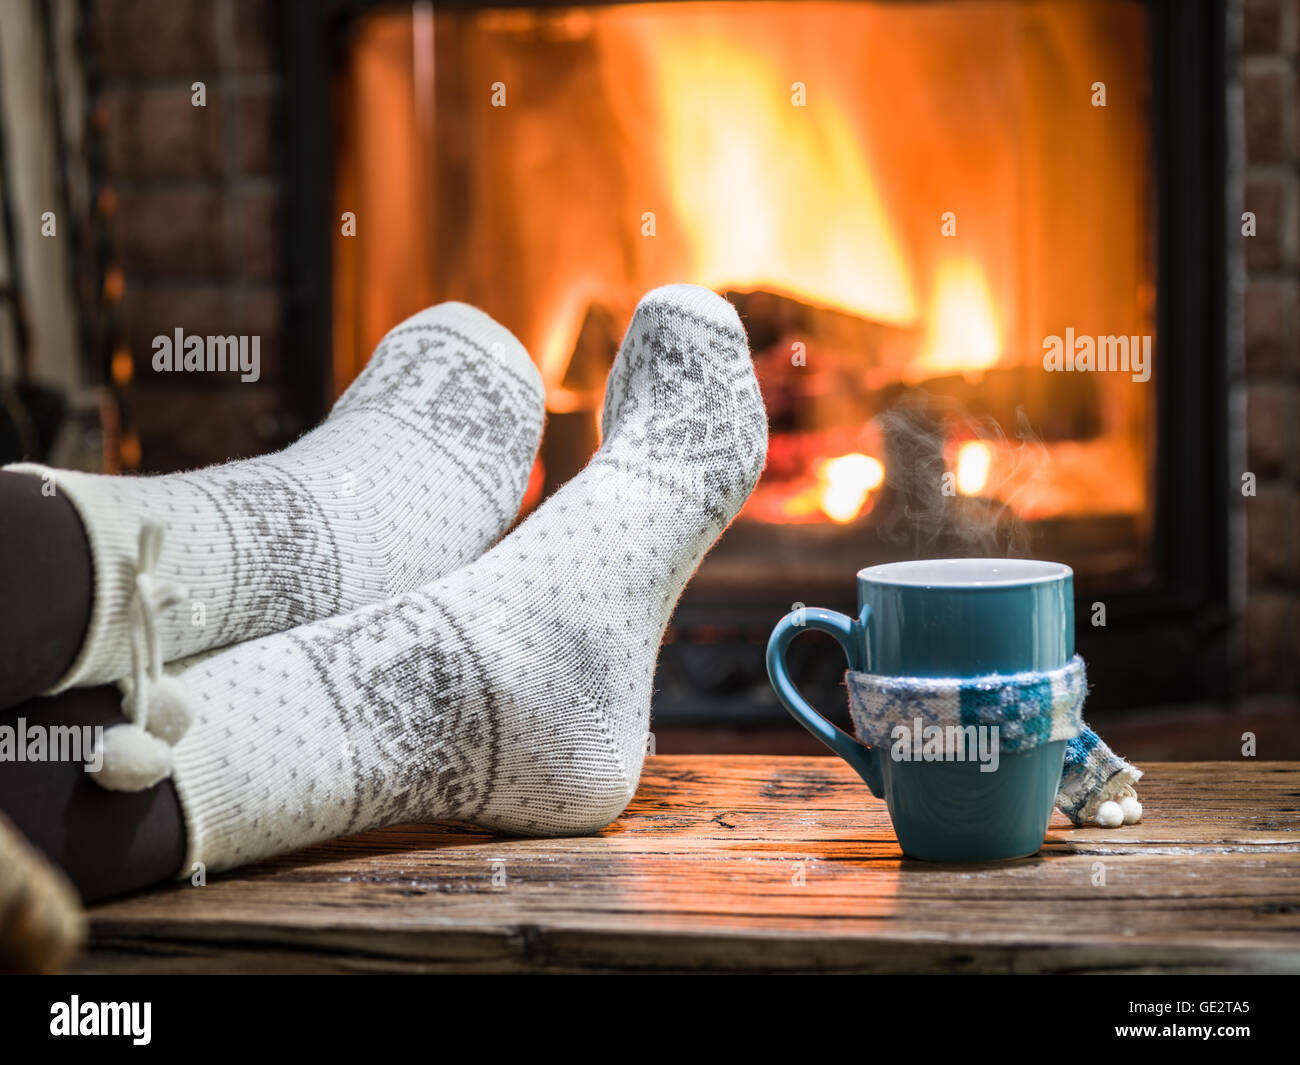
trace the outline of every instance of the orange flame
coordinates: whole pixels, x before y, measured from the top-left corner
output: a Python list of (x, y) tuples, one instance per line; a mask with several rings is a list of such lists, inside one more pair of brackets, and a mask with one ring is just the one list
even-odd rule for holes
[(782, 38), (773, 37), (761, 46), (776, 53), (767, 55), (707, 28), (690, 34), (668, 19), (642, 24), (653, 40), (645, 41), (661, 108), (665, 169), (679, 220), (687, 232), (693, 262), (682, 273), (710, 286), (764, 287), (824, 305), (831, 304), (886, 323), (909, 324), (918, 316), (906, 261), (865, 156), (860, 131), (834, 100), (822, 99), (815, 108), (799, 105), (796, 89), (778, 72)]
[(851, 453), (820, 462), (816, 472), (821, 485), (819, 503), (822, 510), (832, 521), (841, 524), (850, 522), (858, 517), (872, 492), (883, 484), (885, 471), (882, 463), (875, 458), (859, 453)]
[[(802, 397), (781, 464), (773, 462), (744, 512), (750, 521), (851, 523), (869, 512), (884, 473), (860, 424), (879, 405), (869, 394), (900, 384), (1004, 369), (991, 384), (1002, 401), (1019, 386), (1037, 409), (1048, 397), (1036, 367), (1038, 341), (1065, 322), (1090, 322), (1092, 332), (1126, 334), (1151, 319), (1154, 294), (1142, 193), (1149, 175), (1149, 118), (1141, 104), (1148, 31), (1141, 5), (955, 5), (940, 18), (924, 4), (615, 4), (563, 11), (510, 9), (411, 15), (397, 10), (363, 19), (341, 86), (350, 102), (339, 139), (337, 206), (371, 220), (354, 236), (335, 235), (335, 385), (341, 391), (391, 324), (436, 298), (466, 299), (508, 323), (538, 360), (551, 413), (599, 422), (603, 392), (590, 347), (569, 367), (591, 307), (625, 320), (641, 291), (671, 281), (773, 291), (894, 329), (836, 332), (836, 315), (809, 315), (827, 336), (815, 338), (839, 363), (837, 381), (816, 359), (783, 380), (770, 348), (771, 383)], [(1116, 378), (1098, 381), (1105, 435), (1026, 449), (1003, 441), (955, 441), (949, 459), (960, 493), (1012, 502), (1019, 516), (1142, 512), (1147, 502), (1143, 451), (1151, 392)], [(482, 70), (513, 71), (509, 112), (490, 111)], [(464, 152), (442, 154), (434, 126), (491, 129)], [(1086, 77), (1121, 86), (1102, 124), (1078, 86)], [(562, 439), (547, 458), (556, 473), (581, 465)], [(454, 61), (437, 66), (438, 98), (433, 100), (434, 36)], [(591, 343), (612, 347), (608, 321), (595, 320)], [(109, 299), (121, 297), (121, 271), (104, 279)], [(938, 225), (950, 210), (961, 219), (960, 235)], [(1009, 80), (989, 82), (988, 64), (1005, 65)]]
[(962, 495), (973, 496), (978, 495), (984, 488), (987, 483), (992, 463), (992, 452), (989, 445), (981, 441), (968, 441), (962, 445), (958, 452), (956, 476), (956, 488)]
[(937, 266), (928, 324), (928, 343), (916, 371), (920, 377), (960, 372), (977, 377), (997, 362), (1001, 352), (998, 316), (983, 273), (975, 263), (961, 260), (945, 260)]

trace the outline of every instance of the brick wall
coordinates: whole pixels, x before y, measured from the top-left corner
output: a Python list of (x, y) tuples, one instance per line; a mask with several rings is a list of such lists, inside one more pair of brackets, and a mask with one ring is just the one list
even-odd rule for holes
[[(108, 229), (114, 258), (126, 276), (121, 319), (135, 369), (126, 393), (140, 443), (140, 469), (165, 472), (273, 449), (295, 434), (279, 372), (283, 303), (276, 147), (279, 92), (276, 5), (259, 0), (94, 0), (89, 9), (88, 42), (91, 73), (96, 76), (95, 125), (102, 155), (101, 181), (112, 205)], [(195, 334), (261, 336), (262, 380), (251, 385), (208, 375), (158, 375), (151, 367), (154, 336), (171, 334), (178, 327)], [(199, 80), (206, 85), (206, 107), (192, 105), (192, 85)]]
[(1300, 261), (1300, 83), (1297, 73), (1300, 41), (1300, 0), (1248, 0), (1243, 4), (1241, 77), (1245, 151), (1245, 209), (1256, 214), (1257, 236), (1244, 239), (1246, 282), (1244, 302), (1244, 386), (1246, 421), (1246, 469), (1257, 476), (1257, 496), (1245, 499), (1246, 591), (1244, 625), (1246, 688), (1252, 694), (1300, 694), (1300, 555), (1296, 521), (1300, 520), (1300, 337), (1297, 304)]

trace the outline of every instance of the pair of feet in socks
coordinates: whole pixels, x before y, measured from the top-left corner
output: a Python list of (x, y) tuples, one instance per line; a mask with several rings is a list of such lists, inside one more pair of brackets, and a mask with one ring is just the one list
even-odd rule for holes
[(647, 743), (651, 688), (659, 641), (686, 580), (750, 493), (766, 460), (766, 419), (741, 322), (729, 304), (704, 289), (682, 285), (653, 290), (639, 304), (609, 377), (602, 421), (603, 443), (587, 467), (493, 549), (521, 503), (543, 425), (543, 385), (527, 353), (506, 330), (472, 307), (446, 303), (394, 328), (321, 426), (278, 455), (157, 479), (106, 477), (23, 466), (10, 468), (46, 479), (81, 515), (95, 568), (91, 619), (80, 653), (56, 689), (121, 680), (130, 724), (109, 731), (99, 783), (127, 791), (172, 777), (185, 817), (189, 851), (180, 873), (199, 861), (216, 871), (331, 837), (392, 823), (453, 819), (515, 834), (558, 835), (594, 832), (618, 816), (635, 791)]

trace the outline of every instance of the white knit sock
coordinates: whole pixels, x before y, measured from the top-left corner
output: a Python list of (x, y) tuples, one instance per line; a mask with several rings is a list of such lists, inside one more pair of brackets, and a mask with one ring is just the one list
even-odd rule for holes
[(477, 557), (506, 530), (520, 505), (541, 433), (544, 397), (539, 374), (517, 339), (486, 315), (463, 304), (448, 303), (425, 310), (392, 330), (322, 424), (280, 453), (182, 474), (151, 477), (104, 476), (55, 470), (27, 463), (6, 469), (48, 477), (79, 511), (90, 545), (94, 569), (93, 612), (79, 655), (52, 691), (117, 680), (167, 661), (341, 613), (424, 584)]
[(636, 788), (647, 741), (652, 680), (659, 643), (678, 596), (708, 548), (739, 509), (761, 473), (766, 451), (766, 419), (741, 323), (729, 304), (693, 285), (652, 291), (640, 304), (608, 381), (601, 448), (588, 466), (491, 552), (446, 578), (396, 599), (218, 652), (170, 670), (198, 710), (194, 725), (175, 747), (175, 781), (187, 823), (189, 850), (183, 876), (197, 860), (219, 870), (325, 839), (389, 823), (451, 819), (518, 834), (553, 835), (594, 832), (619, 815)]

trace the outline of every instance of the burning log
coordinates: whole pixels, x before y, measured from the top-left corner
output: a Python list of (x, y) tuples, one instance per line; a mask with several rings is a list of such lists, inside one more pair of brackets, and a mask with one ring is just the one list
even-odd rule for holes
[[(1009, 507), (982, 498), (996, 450), (1054, 439), (1086, 440), (1101, 432), (1097, 383), (1079, 375), (1048, 375), (1021, 366), (988, 368), (976, 374), (924, 378), (921, 330), (873, 320), (778, 293), (727, 291), (746, 328), (769, 416), (770, 440), (767, 472), (744, 513), (747, 519), (781, 524), (856, 523), (876, 509), (874, 524), (917, 542), (930, 541), (934, 553), (958, 553), (1015, 539)], [(596, 418), (605, 379), (615, 357), (627, 311), (595, 302), (588, 308), (562, 382), (565, 395), (576, 401), (570, 410), (553, 410), (543, 449), (547, 492), (581, 469), (598, 442)], [(941, 495), (941, 480), (960, 457), (958, 492)]]
[(561, 383), (565, 396), (570, 400), (568, 409), (550, 409), (541, 448), (541, 462), (545, 473), (542, 492), (543, 499), (582, 469), (599, 444), (597, 417), (603, 397), (606, 378), (617, 352), (628, 311), (594, 303), (587, 308)]
[(919, 354), (920, 337), (917, 330), (868, 320), (836, 309), (806, 303), (789, 296), (761, 290), (752, 292), (727, 291), (726, 298), (735, 305), (748, 334), (773, 432), (805, 432), (820, 427), (864, 425), (877, 410), (872, 394), (885, 382), (898, 379)]
[(920, 330), (867, 320), (853, 314), (766, 291), (730, 292), (725, 295), (737, 308), (746, 327), (768, 407), (770, 423), (774, 431), (864, 423), (881, 412), (897, 407), (913, 389), (924, 387), (933, 406), (960, 420), (985, 423), (1011, 436), (1021, 419), (1021, 409), (1030, 408), (1036, 435), (1046, 441), (1091, 439), (1102, 433), (1099, 380), (1038, 373), (1037, 357), (1025, 365), (989, 368), (970, 374), (928, 375), (925, 370)]

